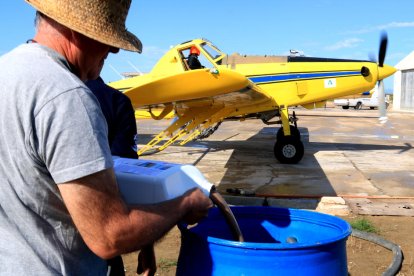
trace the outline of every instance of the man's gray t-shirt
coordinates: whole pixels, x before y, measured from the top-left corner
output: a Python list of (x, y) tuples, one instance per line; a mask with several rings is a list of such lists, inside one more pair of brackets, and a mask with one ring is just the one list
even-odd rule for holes
[(61, 197), (57, 185), (113, 167), (109, 146), (107, 142), (107, 127), (98, 102), (92, 93), (70, 70), (70, 66), (62, 56), (50, 49), (35, 43), (22, 45), (0, 58), (0, 223), (0, 275), (104, 275), (107, 269), (106, 262), (93, 254), (85, 244), (75, 227)]

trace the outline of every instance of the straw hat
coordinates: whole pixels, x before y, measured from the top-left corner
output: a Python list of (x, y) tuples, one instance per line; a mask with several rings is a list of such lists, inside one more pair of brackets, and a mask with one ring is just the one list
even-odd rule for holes
[(107, 45), (122, 49), (141, 53), (142, 49), (142, 44), (140, 40), (126, 29), (125, 22), (128, 12), (130, 6), (131, 0), (25, 0), (37, 10), (65, 26), (88, 37)]

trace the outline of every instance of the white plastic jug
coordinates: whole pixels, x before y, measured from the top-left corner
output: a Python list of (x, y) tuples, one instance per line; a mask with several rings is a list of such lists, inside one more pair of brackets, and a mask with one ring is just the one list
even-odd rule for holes
[(113, 155), (115, 173), (120, 193), (127, 204), (146, 204), (157, 203), (175, 198), (182, 195), (187, 191), (198, 186), (208, 197), (213, 186), (195, 166), (178, 164), (151, 160), (122, 158)]

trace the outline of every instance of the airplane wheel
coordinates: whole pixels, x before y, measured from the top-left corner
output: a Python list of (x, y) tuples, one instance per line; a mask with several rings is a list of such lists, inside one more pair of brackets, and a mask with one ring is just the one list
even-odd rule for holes
[(303, 144), (300, 139), (296, 137), (288, 136), (284, 136), (282, 139), (278, 139), (275, 144), (274, 149), (274, 153), (276, 158), (280, 163), (287, 164), (295, 164), (299, 162), (303, 158), (304, 152), (304, 148)]
[(356, 110), (360, 110), (362, 107), (362, 103), (360, 102), (358, 102), (354, 108)]
[[(296, 126), (290, 125), (290, 128), (291, 136), (299, 138), (299, 140), (301, 139), (301, 135), (300, 132)], [(282, 126), (277, 132), (276, 139), (279, 140), (284, 138), (285, 137)]]
[(342, 109), (349, 109), (349, 106), (342, 106)]

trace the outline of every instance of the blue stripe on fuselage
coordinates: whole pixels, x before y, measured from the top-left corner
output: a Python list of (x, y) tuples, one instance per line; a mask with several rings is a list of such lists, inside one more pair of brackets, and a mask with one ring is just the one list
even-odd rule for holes
[(335, 72), (313, 73), (299, 73), (293, 74), (273, 75), (261, 76), (249, 77), (248, 79), (254, 83), (258, 83), (279, 82), (297, 80), (310, 79), (319, 78), (342, 77), (360, 75), (360, 71), (343, 71), (339, 72)]

